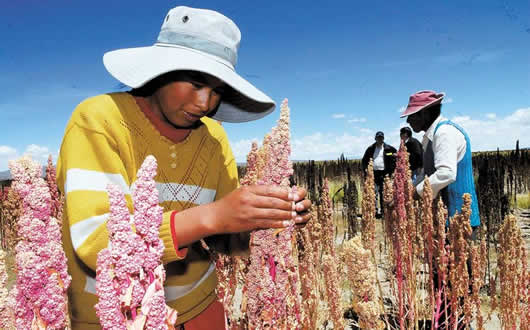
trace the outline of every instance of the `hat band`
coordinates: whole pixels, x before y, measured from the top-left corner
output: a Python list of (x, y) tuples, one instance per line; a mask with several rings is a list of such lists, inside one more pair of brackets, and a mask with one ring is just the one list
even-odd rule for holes
[(173, 44), (190, 48), (204, 52), (221, 58), (231, 63), (235, 67), (237, 60), (237, 53), (230, 48), (209, 40), (198, 38), (198, 37), (166, 30), (162, 30), (157, 38), (157, 42), (160, 43)]

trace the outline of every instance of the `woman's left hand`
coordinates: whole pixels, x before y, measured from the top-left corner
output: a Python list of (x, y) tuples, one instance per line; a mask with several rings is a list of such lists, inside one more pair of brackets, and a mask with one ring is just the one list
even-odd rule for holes
[(312, 205), (311, 201), (305, 198), (308, 192), (303, 188), (297, 187), (294, 193), (294, 211), (296, 211), (297, 215), (294, 220), (297, 225), (304, 226), (311, 218), (311, 212), (309, 212)]

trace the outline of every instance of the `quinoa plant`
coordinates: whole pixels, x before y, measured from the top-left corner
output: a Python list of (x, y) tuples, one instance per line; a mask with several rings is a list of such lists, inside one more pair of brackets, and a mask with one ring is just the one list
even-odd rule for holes
[(363, 329), (384, 329), (384, 324), (380, 318), (383, 311), (378, 301), (379, 299), (377, 291), (377, 269), (373, 259), (371, 251), (365, 248), (359, 235), (343, 244), (343, 251), (347, 272), (348, 279), (350, 283), (353, 297), (353, 309), (358, 316), (359, 320), (359, 327)]
[[(109, 236), (109, 246), (98, 253), (96, 276), (96, 290), (99, 300), (95, 307), (103, 329), (173, 329), (177, 318), (177, 312), (165, 304), (163, 285), (165, 278), (165, 271), (161, 262), (163, 250), (163, 243), (159, 236), (159, 228), (161, 224), (163, 210), (158, 204), (158, 193), (154, 179), (157, 166), (155, 158), (148, 155), (137, 174), (137, 179), (133, 185), (132, 196), (135, 211), (131, 219), (123, 192), (116, 186), (111, 184), (107, 187), (110, 204), (110, 215), (107, 225)], [(132, 226), (136, 227), (134, 232)]]
[(499, 238), (500, 249), (498, 261), (499, 265), (500, 299), (499, 305), (500, 311), (500, 318), (502, 322), (503, 329), (528, 329), (530, 320), (529, 316), (530, 302), (530, 283), (526, 251), (521, 232), (514, 215), (508, 215), (501, 226), (498, 234)]
[(17, 329), (63, 329), (68, 326), (67, 292), (71, 279), (67, 272), (66, 259), (62, 246), (61, 235), (61, 229), (57, 220), (52, 215), (52, 198), (46, 182), (41, 178), (42, 169), (39, 163), (32, 161), (28, 156), (15, 161), (11, 161), (9, 165), (13, 179), (12, 189), (16, 191), (20, 197), (22, 202), (21, 215), (18, 221), (18, 234), (19, 240), (16, 246), (16, 286), (15, 290), (16, 300), (15, 315)]
[(376, 214), (375, 206), (376, 198), (375, 193), (374, 184), (373, 160), (371, 158), (368, 167), (366, 171), (366, 175), (363, 187), (362, 214), (361, 231), (362, 235), (361, 235), (364, 247), (369, 250), (374, 249), (375, 247), (375, 212)]
[(1, 202), (2, 206), (0, 212), (2, 223), (1, 222), (2, 230), (2, 237), (1, 248), (7, 251), (14, 251), (14, 249), (18, 240), (17, 233), (17, 222), (21, 214), (22, 202), (16, 190), (5, 188), (3, 198)]
[(8, 286), (8, 275), (6, 269), (6, 253), (0, 249), (0, 328), (8, 330), (14, 329), (15, 322), (14, 309), (14, 304), (9, 293)]
[[(261, 329), (269, 327), (276, 328), (297, 329), (301, 328), (302, 317), (299, 275), (294, 236), (294, 222), (288, 228), (281, 230), (256, 230), (251, 234), (250, 251), (250, 263), (246, 279), (245, 290), (247, 305), (248, 326), (253, 329)], [(258, 150), (256, 160), (257, 184), (273, 184), (283, 186), (289, 186), (289, 178), (293, 173), (292, 163), (289, 159), (290, 151), (289, 110), (287, 100), (283, 100), (281, 107), (280, 118), (276, 127), (273, 128), (271, 133), (265, 136), (262, 147)]]

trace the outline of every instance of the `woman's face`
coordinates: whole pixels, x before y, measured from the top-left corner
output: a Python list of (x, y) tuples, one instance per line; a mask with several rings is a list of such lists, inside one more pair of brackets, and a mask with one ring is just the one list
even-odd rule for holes
[(221, 101), (221, 97), (226, 87), (225, 83), (215, 77), (205, 74), (197, 72), (183, 71), (185, 72), (178, 72), (172, 81), (160, 88), (149, 98), (155, 112), (163, 120), (168, 122), (177, 127), (186, 128), (194, 126), (202, 117), (207, 115), (216, 109)]

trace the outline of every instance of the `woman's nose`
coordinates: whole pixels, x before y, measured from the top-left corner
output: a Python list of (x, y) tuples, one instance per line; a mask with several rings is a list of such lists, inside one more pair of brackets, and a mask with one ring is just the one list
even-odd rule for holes
[(197, 91), (196, 100), (195, 104), (199, 107), (201, 111), (206, 112), (209, 110), (210, 99), (212, 95), (213, 90), (209, 87), (204, 87)]

